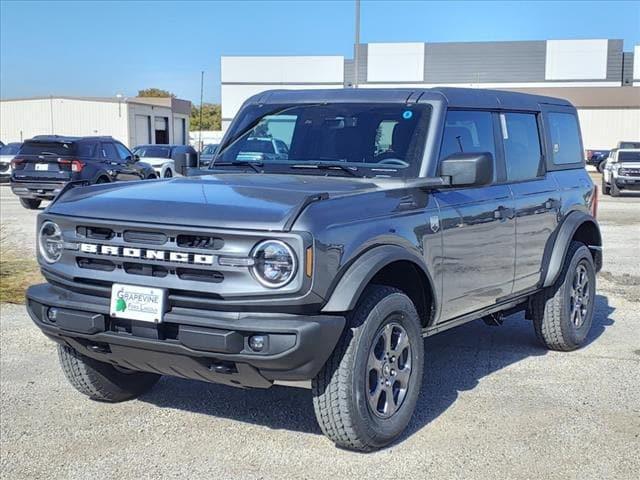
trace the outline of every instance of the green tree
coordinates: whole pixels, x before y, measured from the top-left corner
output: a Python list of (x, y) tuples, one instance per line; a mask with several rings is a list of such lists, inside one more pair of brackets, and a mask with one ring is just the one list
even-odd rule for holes
[(174, 94), (166, 90), (161, 89), (157, 88), (146, 88), (148, 89), (138, 90), (138, 97), (161, 97), (163, 98), (170, 97), (174, 98), (176, 96)]
[(200, 125), (200, 108), (192, 104), (190, 123), (190, 128), (192, 131), (201, 130), (221, 130), (221, 108), (219, 104), (204, 103), (202, 109), (202, 125)]

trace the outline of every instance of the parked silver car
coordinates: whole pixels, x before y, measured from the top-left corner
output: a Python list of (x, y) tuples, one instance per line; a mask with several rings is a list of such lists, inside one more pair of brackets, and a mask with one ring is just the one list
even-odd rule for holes
[(19, 151), (22, 145), (19, 141), (14, 143), (9, 143), (0, 147), (0, 182), (8, 182), (10, 178), (11, 174), (11, 161), (16, 155)]

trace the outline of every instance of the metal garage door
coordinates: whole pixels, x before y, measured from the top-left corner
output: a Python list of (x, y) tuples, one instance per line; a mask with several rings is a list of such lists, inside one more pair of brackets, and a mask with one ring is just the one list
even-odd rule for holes
[(150, 116), (144, 115), (135, 115), (135, 135), (136, 145), (147, 144), (151, 143), (151, 133)]

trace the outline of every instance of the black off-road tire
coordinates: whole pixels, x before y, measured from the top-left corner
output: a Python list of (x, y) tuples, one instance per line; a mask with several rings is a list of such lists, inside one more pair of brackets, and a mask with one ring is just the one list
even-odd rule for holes
[(604, 179), (604, 174), (602, 177), (601, 186), (601, 190), (603, 195), (609, 195), (610, 193), (610, 186), (606, 183)]
[[(313, 402), (317, 420), (324, 434), (340, 447), (360, 451), (370, 451), (384, 447), (396, 439), (406, 428), (413, 414), (420, 391), (424, 366), (424, 347), (420, 320), (413, 303), (402, 291), (390, 287), (373, 285), (365, 290), (357, 307), (348, 317), (348, 323), (333, 353), (317, 376), (312, 381)], [(380, 418), (373, 413), (368, 400), (368, 360), (371, 347), (386, 324), (401, 325), (406, 332), (410, 347), (411, 367), (406, 394), (395, 413), (387, 418)]]
[(166, 179), (174, 177), (171, 169), (167, 169), (164, 174), (164, 178)]
[(621, 193), (620, 189), (618, 187), (615, 183), (613, 180), (610, 186), (610, 195), (613, 197), (620, 197)]
[(153, 180), (157, 179), (157, 176), (155, 174), (151, 174), (145, 179), (148, 180)]
[[(593, 318), (596, 288), (596, 281), (595, 268), (592, 255), (587, 246), (580, 242), (572, 241), (566, 254), (562, 270), (555, 285), (535, 295), (532, 301), (532, 316), (535, 332), (541, 343), (549, 349), (560, 351), (570, 351), (579, 348), (585, 341), (593, 322)], [(583, 323), (577, 327), (571, 319), (571, 291), (575, 272), (579, 265), (584, 265), (588, 281), (589, 300), (585, 317)]]
[(20, 202), (23, 207), (31, 210), (38, 209), (41, 203), (41, 200), (36, 199), (24, 198), (20, 198)]
[(603, 160), (599, 162), (596, 168), (599, 173), (603, 173), (606, 162), (606, 160)]
[(132, 399), (150, 390), (161, 377), (157, 374), (142, 372), (129, 372), (121, 371), (109, 364), (88, 357), (65, 345), (58, 345), (58, 354), (61, 367), (66, 377), (73, 387), (81, 393), (95, 400), (114, 403)]

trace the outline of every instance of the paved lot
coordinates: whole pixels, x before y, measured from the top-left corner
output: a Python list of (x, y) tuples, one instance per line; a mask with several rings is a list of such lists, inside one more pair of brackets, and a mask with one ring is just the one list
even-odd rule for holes
[[(638, 254), (640, 235), (640, 194), (616, 199), (604, 197), (599, 210), (605, 245), (605, 264), (599, 283), (595, 322), (588, 346), (574, 353), (547, 352), (537, 346), (531, 325), (517, 314), (500, 327), (488, 327), (477, 321), (426, 340), (427, 365), (422, 396), (410, 429), (401, 441), (381, 452), (364, 455), (335, 449), (321, 434), (315, 422), (310, 395), (306, 390), (275, 387), (266, 391), (251, 391), (164, 377), (152, 392), (135, 401), (114, 405), (89, 401), (68, 386), (57, 364), (55, 347), (34, 328), (21, 306), (0, 306), (0, 471), (3, 478), (158, 478), (162, 477), (267, 479), (274, 478), (489, 478), (636, 479), (640, 477), (640, 265)], [(0, 187), (1, 220), (13, 245), (30, 254), (33, 248), (35, 213), (22, 209), (5, 187)]]

